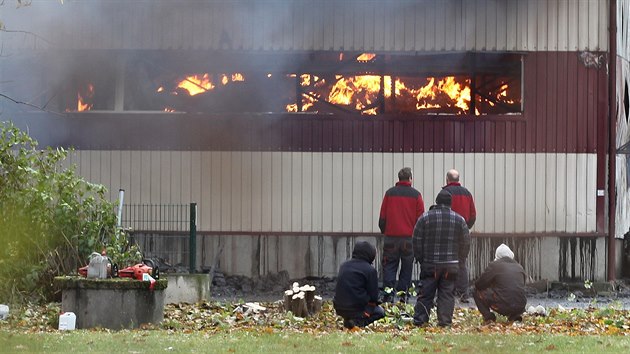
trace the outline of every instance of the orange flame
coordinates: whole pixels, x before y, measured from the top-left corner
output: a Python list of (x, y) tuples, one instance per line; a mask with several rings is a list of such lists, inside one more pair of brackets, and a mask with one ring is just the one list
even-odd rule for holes
[(359, 62), (366, 62), (370, 61), (376, 57), (376, 54), (372, 53), (363, 53), (359, 55), (356, 60)]
[(168, 107), (165, 107), (164, 110), (164, 112), (176, 112), (176, 110), (172, 108)]
[(94, 87), (92, 84), (88, 84), (87, 90), (85, 93), (85, 97), (82, 96), (80, 91), (77, 94), (78, 99), (77, 102), (77, 111), (80, 112), (85, 111), (89, 111), (93, 107), (93, 103), (85, 101), (90, 100), (93, 98), (94, 92)]
[(188, 76), (183, 80), (178, 83), (177, 87), (187, 90), (191, 96), (192, 96), (211, 90), (215, 87), (210, 78), (209, 74), (206, 73), (202, 75), (196, 75)]

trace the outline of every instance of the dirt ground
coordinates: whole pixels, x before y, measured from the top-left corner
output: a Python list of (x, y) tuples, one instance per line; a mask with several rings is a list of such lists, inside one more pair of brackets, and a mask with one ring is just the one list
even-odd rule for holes
[[(242, 276), (225, 276), (218, 272), (214, 278), (211, 293), (212, 299), (218, 301), (240, 301), (271, 302), (282, 300), (284, 291), (290, 288), (295, 281), (300, 285), (311, 285), (316, 287), (316, 294), (320, 296), (325, 300), (331, 300), (334, 296), (336, 278), (320, 277), (310, 277), (299, 279), (290, 279), (287, 271), (258, 278), (250, 278)], [(542, 290), (533, 286), (527, 288), (528, 306), (534, 306), (541, 305), (547, 308), (560, 306), (568, 308), (604, 307), (613, 305), (625, 309), (630, 309), (630, 279), (624, 279), (616, 282), (614, 290), (597, 292), (589, 289), (576, 289), (572, 290), (560, 288)], [(474, 302), (471, 298), (469, 303), (456, 303), (461, 307), (475, 307)]]

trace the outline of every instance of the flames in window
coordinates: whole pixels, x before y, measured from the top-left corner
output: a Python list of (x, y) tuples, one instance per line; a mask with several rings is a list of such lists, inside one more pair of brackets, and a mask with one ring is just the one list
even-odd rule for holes
[[(236, 73), (213, 75), (206, 73), (199, 74), (188, 75), (176, 80), (175, 84), (168, 91), (170, 95), (183, 95), (194, 96), (204, 94), (215, 89), (219, 85), (225, 86), (231, 83), (245, 81), (245, 76), (241, 73)], [(156, 91), (158, 94), (167, 91), (165, 86), (160, 86)], [(175, 108), (168, 107), (164, 107), (164, 112), (176, 112)]]
[(88, 83), (77, 91), (77, 99), (76, 108), (67, 108), (66, 112), (76, 111), (77, 112), (89, 111), (93, 108), (94, 100), (94, 94), (95, 92), (93, 83)]

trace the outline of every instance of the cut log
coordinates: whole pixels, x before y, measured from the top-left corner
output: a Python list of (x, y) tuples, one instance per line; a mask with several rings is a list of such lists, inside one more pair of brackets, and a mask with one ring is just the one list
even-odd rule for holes
[(304, 317), (303, 318), (308, 316), (308, 310), (307, 305), (305, 300), (305, 296), (304, 292), (300, 292), (294, 295), (293, 295), (291, 303), (291, 312), (292, 312), (294, 316), (299, 317)]
[(284, 307), (285, 311), (291, 311), (291, 306), (292, 298), (294, 294), (292, 290), (286, 290), (284, 293)]
[(310, 310), (311, 315), (314, 315), (320, 312), (322, 308), (322, 302), (323, 304), (322, 297), (320, 296), (314, 296), (313, 302), (311, 306), (312, 306)]

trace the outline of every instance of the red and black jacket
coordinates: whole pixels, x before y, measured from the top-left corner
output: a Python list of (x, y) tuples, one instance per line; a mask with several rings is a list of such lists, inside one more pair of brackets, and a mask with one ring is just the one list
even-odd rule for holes
[(452, 197), (452, 202), (451, 209), (460, 215), (464, 218), (467, 224), (469, 229), (472, 228), (476, 220), (476, 210), (473, 198), (471, 193), (464, 187), (460, 183), (456, 182), (452, 182), (443, 187), (443, 188), (451, 193)]
[(424, 204), (421, 193), (412, 187), (410, 181), (400, 181), (394, 186), (386, 191), (380, 210), (379, 225), (381, 232), (387, 236), (404, 237), (411, 237), (416, 221), (424, 212)]

